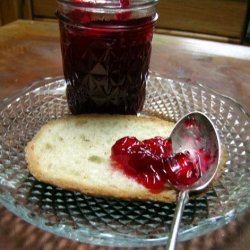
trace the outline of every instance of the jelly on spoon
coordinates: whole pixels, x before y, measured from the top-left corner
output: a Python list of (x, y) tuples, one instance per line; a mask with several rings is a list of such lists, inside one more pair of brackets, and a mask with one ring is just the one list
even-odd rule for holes
[(200, 191), (209, 185), (213, 179), (218, 169), (221, 154), (220, 141), (218, 134), (211, 120), (204, 114), (197, 111), (198, 112), (193, 112), (186, 115), (177, 122), (170, 136), (172, 143), (172, 150), (175, 154), (187, 151), (191, 156), (191, 158), (195, 159), (200, 168), (201, 174), (199, 179), (191, 185), (180, 185), (172, 183), (179, 192), (177, 199), (177, 205), (174, 218), (172, 224), (166, 249), (171, 250), (175, 249), (178, 233), (179, 226), (184, 208), (189, 199), (189, 192)]

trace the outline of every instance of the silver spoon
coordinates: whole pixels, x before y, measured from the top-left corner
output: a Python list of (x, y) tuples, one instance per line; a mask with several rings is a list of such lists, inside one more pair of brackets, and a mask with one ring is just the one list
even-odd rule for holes
[(193, 112), (186, 115), (178, 121), (173, 130), (170, 136), (172, 141), (172, 145), (173, 153), (188, 151), (190, 152), (191, 157), (195, 157), (199, 159), (199, 154), (196, 153), (201, 151), (203, 155), (209, 156), (209, 160), (205, 162), (201, 159), (200, 163), (201, 169), (201, 177), (195, 183), (190, 186), (175, 186), (176, 189), (180, 191), (177, 198), (177, 205), (174, 218), (172, 224), (168, 241), (166, 249), (170, 250), (174, 250), (176, 245), (178, 233), (179, 226), (185, 205), (189, 199), (189, 193), (195, 191), (200, 191), (207, 187), (213, 179), (218, 169), (220, 158), (221, 153), (220, 142), (218, 134), (211, 120), (207, 116), (202, 113), (197, 111), (198, 112)]

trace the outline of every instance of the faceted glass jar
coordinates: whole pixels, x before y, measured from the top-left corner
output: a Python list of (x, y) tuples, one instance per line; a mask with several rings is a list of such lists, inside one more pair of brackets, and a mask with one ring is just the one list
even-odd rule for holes
[(153, 35), (154, 26), (157, 19), (157, 14), (155, 8), (157, 0), (66, 0), (59, 0), (57, 15), (59, 19), (60, 32), (61, 36), (61, 45), (64, 73), (67, 84), (66, 94), (70, 111), (74, 114), (87, 113), (108, 113), (135, 114), (141, 110), (144, 105), (146, 81), (149, 67), (151, 51), (151, 43)]

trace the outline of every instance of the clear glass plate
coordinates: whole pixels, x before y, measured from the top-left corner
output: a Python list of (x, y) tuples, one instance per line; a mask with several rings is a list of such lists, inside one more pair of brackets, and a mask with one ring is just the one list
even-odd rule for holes
[[(33, 84), (15, 96), (6, 100), (0, 104), (0, 200), (3, 205), (26, 221), (47, 231), (64, 237), (82, 242), (98, 245), (136, 247), (162, 245), (166, 243), (176, 204), (168, 204), (152, 202), (131, 202), (112, 199), (95, 198), (75, 192), (66, 191), (37, 181), (27, 171), (24, 153), (24, 147), (42, 125), (51, 119), (63, 116), (69, 112), (65, 96), (65, 81), (60, 77), (55, 78), (48, 78)], [(250, 176), (249, 163), (249, 140), (250, 134), (249, 117), (239, 105), (229, 98), (220, 95), (200, 85), (184, 81), (177, 81), (166, 79), (155, 73), (151, 73), (148, 80), (147, 89), (147, 95), (143, 113), (177, 121), (185, 113), (197, 110), (202, 111), (211, 118), (218, 130), (222, 141), (225, 145), (229, 156), (224, 173), (215, 187), (204, 196), (197, 197), (188, 203), (184, 212), (178, 240), (182, 241), (208, 233), (224, 225), (233, 219), (250, 205), (250, 191), (249, 180)]]

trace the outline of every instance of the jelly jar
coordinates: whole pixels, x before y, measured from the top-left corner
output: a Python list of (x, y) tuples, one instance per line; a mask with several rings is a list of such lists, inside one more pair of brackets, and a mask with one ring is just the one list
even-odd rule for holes
[(157, 19), (156, 6), (157, 0), (58, 0), (58, 6), (57, 15), (59, 20), (63, 66), (65, 79), (67, 84), (66, 93), (69, 109), (73, 114), (90, 113), (106, 113), (135, 114), (141, 110), (144, 104), (146, 87), (151, 51), (151, 44), (155, 23)]

